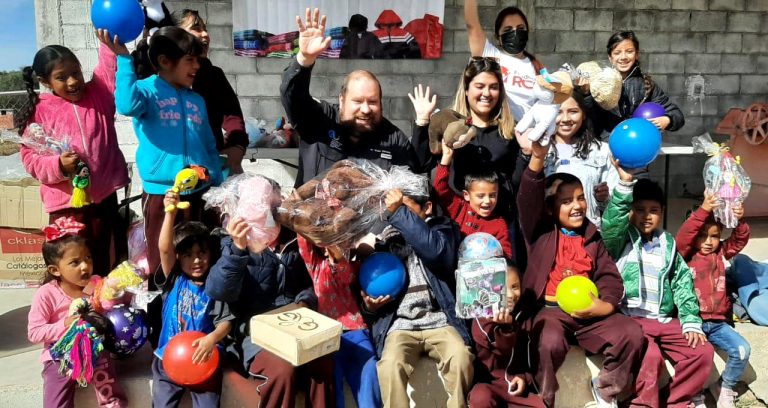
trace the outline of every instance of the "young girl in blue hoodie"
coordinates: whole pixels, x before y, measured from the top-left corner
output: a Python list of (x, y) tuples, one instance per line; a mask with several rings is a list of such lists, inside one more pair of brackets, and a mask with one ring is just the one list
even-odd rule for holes
[(112, 48), (117, 56), (116, 88), (115, 92), (117, 113), (132, 117), (134, 128), (139, 144), (136, 153), (136, 161), (144, 189), (142, 202), (150, 270), (155, 271), (160, 262), (157, 242), (164, 215), (163, 199), (166, 192), (173, 187), (176, 174), (181, 170), (192, 165), (204, 167), (209, 175), (208, 180), (201, 180), (193, 190), (182, 193), (182, 200), (190, 202), (191, 206), (183, 221), (200, 220), (202, 213), (202, 193), (211, 185), (218, 185), (222, 180), (221, 166), (213, 133), (209, 124), (205, 102), (201, 96), (191, 90), (199, 65), (198, 58), (203, 52), (203, 46), (194, 36), (177, 27), (162, 27), (150, 39), (149, 58), (158, 73), (142, 80), (137, 80), (132, 58), (123, 44), (117, 43)]

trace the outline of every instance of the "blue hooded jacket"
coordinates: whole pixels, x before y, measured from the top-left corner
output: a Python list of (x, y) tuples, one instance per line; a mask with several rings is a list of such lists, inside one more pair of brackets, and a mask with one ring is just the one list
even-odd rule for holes
[(156, 74), (138, 82), (133, 65), (131, 56), (118, 55), (117, 60), (116, 88), (115, 93), (117, 113), (133, 117), (134, 130), (139, 142), (136, 154), (136, 161), (143, 184), (144, 191), (149, 194), (162, 195), (173, 186), (176, 173), (193, 164), (207, 169), (210, 176), (208, 183), (198, 183), (196, 189), (185, 193), (190, 194), (211, 185), (219, 185), (222, 180), (221, 162), (216, 147), (216, 141), (208, 121), (206, 105), (202, 97), (190, 89), (177, 89)]

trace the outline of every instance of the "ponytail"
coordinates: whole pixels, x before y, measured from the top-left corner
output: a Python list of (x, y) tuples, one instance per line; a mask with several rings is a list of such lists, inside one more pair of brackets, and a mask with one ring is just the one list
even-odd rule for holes
[(39, 99), (39, 97), (35, 89), (35, 80), (34, 71), (31, 66), (28, 66), (23, 68), (22, 74), (25, 85), (25, 89), (27, 94), (27, 101), (15, 116), (14, 119), (14, 125), (18, 130), (19, 134), (22, 135), (28, 123), (29, 119), (34, 116), (35, 109)]
[(643, 78), (644, 90), (644, 94), (643, 101), (648, 101), (655, 85), (650, 75), (644, 72), (642, 74)]

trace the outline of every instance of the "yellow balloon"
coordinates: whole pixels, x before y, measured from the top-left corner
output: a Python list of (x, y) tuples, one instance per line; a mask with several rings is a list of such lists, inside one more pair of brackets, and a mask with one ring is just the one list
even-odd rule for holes
[(589, 295), (590, 291), (596, 297), (598, 297), (598, 290), (596, 286), (590, 279), (583, 276), (570, 276), (561, 281), (556, 290), (556, 300), (561, 309), (570, 316), (573, 312), (583, 310), (591, 306), (593, 302)]

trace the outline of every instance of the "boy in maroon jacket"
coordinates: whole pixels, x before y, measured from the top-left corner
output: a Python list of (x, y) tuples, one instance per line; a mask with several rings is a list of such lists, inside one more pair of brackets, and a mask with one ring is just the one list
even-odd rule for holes
[(723, 226), (713, 218), (712, 211), (721, 205), (718, 198), (705, 193), (705, 198), (699, 209), (692, 213), (681, 227), (676, 237), (678, 251), (687, 263), (693, 274), (695, 291), (699, 301), (700, 314), (703, 321), (702, 328), (709, 342), (728, 353), (726, 366), (721, 375), (721, 386), (718, 394), (718, 408), (735, 407), (734, 399), (738, 395), (733, 389), (745, 370), (750, 354), (750, 347), (747, 341), (727, 323), (731, 320), (732, 306), (726, 287), (726, 273), (724, 261), (737, 255), (748, 243), (751, 228), (742, 219), (744, 211), (742, 206), (734, 208), (733, 213), (739, 221), (727, 240), (720, 242)]
[(498, 214), (494, 213), (497, 204), (499, 188), (497, 175), (493, 172), (485, 172), (466, 175), (464, 186), (463, 197), (454, 193), (449, 184), (450, 167), (453, 159), (453, 149), (442, 143), (442, 158), (436, 170), (434, 185), (440, 205), (459, 226), (462, 237), (478, 232), (483, 232), (493, 235), (501, 244), (505, 258), (509, 260), (513, 259), (512, 248), (506, 221)]
[(521, 290), (520, 280), (517, 270), (514, 266), (508, 266), (506, 278), (508, 308), (501, 308), (493, 319), (473, 319), (471, 326), (471, 334), (476, 346), (476, 360), (475, 377), (475, 383), (468, 396), (468, 405), (473, 408), (504, 406), (544, 408), (544, 402), (536, 395), (527, 393), (526, 387), (533, 383), (533, 377), (527, 370), (525, 343), (517, 344), (517, 325), (512, 313), (519, 298)]
[[(598, 407), (615, 407), (617, 395), (628, 386), (639, 366), (645, 343), (642, 328), (630, 318), (617, 312), (624, 294), (623, 281), (596, 228), (587, 218), (587, 206), (582, 185), (578, 178), (569, 174), (556, 173), (545, 179), (543, 174), (544, 160), (549, 149), (534, 141), (530, 163), (523, 175), (517, 199), (522, 231), (529, 249), (528, 258), (538, 262), (530, 262), (523, 278), (520, 308), (526, 321), (523, 326), (530, 334), (530, 360), (534, 365), (536, 383), (542, 398), (548, 407), (555, 407), (555, 394), (559, 387), (555, 373), (563, 363), (571, 343), (576, 343), (588, 352), (605, 356), (603, 366), (597, 377), (591, 380), (593, 395)], [(557, 306), (555, 292), (558, 284), (567, 277), (577, 275), (584, 276), (594, 281), (600, 295), (589, 308), (568, 315)]]

